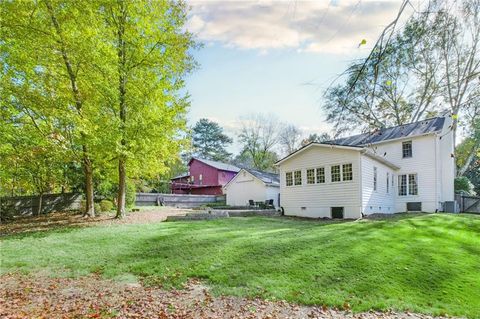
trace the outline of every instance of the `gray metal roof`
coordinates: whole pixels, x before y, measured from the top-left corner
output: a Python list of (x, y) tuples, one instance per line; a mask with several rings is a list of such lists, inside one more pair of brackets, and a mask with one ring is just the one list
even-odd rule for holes
[(225, 171), (238, 172), (240, 171), (240, 168), (230, 164), (228, 164), (221, 162), (210, 160), (195, 157), (191, 159), (195, 159), (204, 163), (215, 168)]
[(253, 169), (244, 169), (247, 171), (264, 182), (264, 183), (274, 185), (280, 185), (279, 174), (271, 173), (257, 170)]
[(371, 132), (352, 136), (333, 140), (325, 143), (330, 143), (347, 146), (359, 146), (400, 138), (410, 137), (422, 135), (439, 131), (443, 128), (445, 121), (445, 117), (437, 117), (429, 119), (416, 122), (379, 130)]

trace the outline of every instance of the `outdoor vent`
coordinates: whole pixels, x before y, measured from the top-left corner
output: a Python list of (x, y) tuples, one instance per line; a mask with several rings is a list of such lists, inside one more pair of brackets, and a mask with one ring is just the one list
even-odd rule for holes
[(344, 207), (331, 207), (331, 216), (332, 218), (343, 219), (344, 217)]
[(407, 211), (415, 211), (419, 212), (422, 211), (422, 203), (420, 202), (407, 202)]
[(306, 207), (301, 207), (301, 210), (306, 210)]

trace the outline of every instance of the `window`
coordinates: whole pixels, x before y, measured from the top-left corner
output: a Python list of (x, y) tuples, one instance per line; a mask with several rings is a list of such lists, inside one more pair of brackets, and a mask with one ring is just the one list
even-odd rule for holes
[(335, 166), (331, 166), (331, 181), (334, 182), (340, 182), (341, 180), (341, 178), (340, 165), (333, 165)]
[(399, 196), (414, 195), (418, 195), (418, 189), (417, 174), (406, 174), (404, 175), (399, 175)]
[(374, 191), (377, 191), (377, 167), (374, 167), (373, 170), (373, 187)]
[(353, 180), (353, 174), (352, 165), (351, 163), (349, 164), (343, 164), (342, 167), (342, 173), (343, 181), (349, 181)]
[(390, 183), (389, 179), (390, 177), (389, 172), (387, 172), (386, 175), (386, 193), (389, 193), (389, 189)]
[(393, 173), (392, 175), (391, 182), (391, 186), (393, 190), (394, 185), (394, 181), (395, 177), (394, 179), (395, 175)]
[(293, 173), (291, 172), (287, 172), (286, 175), (286, 186), (292, 186), (293, 184)]
[(294, 172), (294, 184), (297, 185), (302, 185), (302, 175), (300, 170), (298, 170)]
[(316, 169), (316, 183), (325, 183), (325, 168), (323, 167)]
[(307, 184), (315, 184), (315, 169), (307, 169), (306, 174), (307, 172)]
[(202, 185), (203, 177), (203, 176), (201, 173), (199, 176), (199, 181), (200, 185)]
[(192, 175), (191, 178), (191, 183), (194, 183), (195, 179), (194, 175)]
[(412, 141), (402, 142), (402, 154), (403, 158), (408, 158), (412, 157)]
[(409, 181), (408, 186), (408, 194), (411, 195), (418, 195), (417, 175), (418, 174), (410, 174), (408, 180)]

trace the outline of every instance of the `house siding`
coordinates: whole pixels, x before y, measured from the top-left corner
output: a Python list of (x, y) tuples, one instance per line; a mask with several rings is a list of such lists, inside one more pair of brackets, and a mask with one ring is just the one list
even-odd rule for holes
[[(432, 134), (429, 135), (416, 137), (373, 145), (370, 149), (379, 156), (383, 157), (401, 168), (395, 172), (396, 203), (395, 212), (406, 212), (406, 208), (407, 202), (422, 202), (422, 210), (432, 212), (439, 208), (439, 199), (437, 195), (437, 161), (436, 156), (437, 152), (436, 147), (436, 136)], [(404, 174), (417, 174), (418, 188), (418, 195), (398, 196), (398, 176)], [(412, 158), (402, 158), (402, 141), (412, 141)]]
[(263, 202), (268, 199), (274, 199), (274, 203), (276, 203), (276, 198), (278, 197), (279, 187), (270, 187), (248, 172), (242, 171), (225, 187), (226, 199), (227, 205), (236, 206), (247, 206), (249, 200), (259, 201)]
[[(360, 176), (359, 171), (360, 159), (360, 155), (358, 151), (335, 148), (330, 148), (313, 145), (311, 147), (292, 157), (279, 164), (280, 176), (280, 180), (281, 206), (283, 207), (285, 215), (291, 215), (316, 218), (327, 217), (331, 217), (331, 207), (344, 207), (344, 218), (357, 218), (361, 216), (362, 206), (360, 195)], [(330, 167), (333, 165), (341, 164), (352, 163), (353, 177), (353, 181), (331, 182)], [(318, 167), (325, 167), (326, 182), (322, 184), (306, 184), (306, 170), (310, 168), (316, 168)], [(302, 170), (302, 186), (286, 186), (285, 173), (296, 170)]]
[[(396, 176), (396, 172), (387, 166), (379, 162), (364, 155), (361, 155), (361, 177), (362, 208), (362, 212), (367, 215), (378, 213), (391, 214), (396, 212), (395, 201), (396, 187), (392, 187), (392, 175)], [(374, 191), (374, 167), (377, 167), (377, 187)], [(387, 172), (389, 175), (388, 193), (387, 191)], [(395, 180), (394, 183), (396, 185)]]

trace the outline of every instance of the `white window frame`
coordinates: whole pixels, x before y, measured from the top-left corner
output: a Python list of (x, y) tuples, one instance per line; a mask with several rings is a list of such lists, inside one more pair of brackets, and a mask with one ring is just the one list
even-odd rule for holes
[[(398, 186), (399, 184), (398, 191), (398, 196), (404, 197), (407, 196), (418, 196), (419, 192), (418, 179), (418, 174), (416, 173), (408, 173), (404, 174), (399, 174), (398, 177)], [(410, 185), (410, 176), (414, 176), (415, 178), (416, 190), (416, 194), (412, 194), (411, 192)], [(402, 182), (401, 180), (404, 175), (405, 177), (405, 184), (406, 182), (405, 189), (405, 194), (401, 194), (402, 186)]]
[[(306, 168), (306, 184), (308, 185), (312, 185), (316, 184), (316, 169), (312, 168), (308, 168), (307, 170)], [(313, 176), (310, 176), (311, 177), (313, 177), (313, 179), (309, 180), (309, 174), (309, 172), (313, 172)]]
[[(413, 156), (413, 143), (410, 139), (409, 141), (406, 141), (402, 142), (402, 158), (406, 159), (407, 158), (412, 158)], [(409, 156), (405, 156), (405, 151), (404, 146), (406, 145), (410, 145), (410, 150), (409, 148), (410, 154)]]
[[(325, 167), (317, 167), (315, 171), (315, 174), (316, 184), (325, 184), (326, 182), (326, 171)], [(319, 171), (322, 170), (323, 170), (323, 181), (320, 181), (318, 177), (319, 177)]]
[[(337, 183), (342, 181), (342, 164), (335, 164), (330, 166), (330, 179), (332, 183)], [(333, 168), (335, 167), (338, 167), (338, 176), (339, 180), (335, 180), (334, 182), (333, 176), (334, 176), (333, 172)]]
[(388, 194), (390, 190), (390, 174), (388, 171), (386, 174), (386, 193)]
[[(302, 170), (297, 170), (293, 171), (293, 182), (294, 186), (301, 186), (303, 182), (302, 181)], [(299, 178), (300, 183), (298, 185), (297, 182), (297, 173), (301, 174), (300, 175), (300, 180)]]
[[(349, 182), (353, 181), (353, 163), (345, 163), (341, 165), (341, 180), (345, 182)], [(346, 165), (350, 165), (351, 171), (350, 170), (351, 178), (352, 179), (346, 180), (345, 181), (344, 172), (344, 166)]]
[[(293, 180), (293, 172), (291, 171), (285, 173), (285, 183), (286, 187), (292, 187), (294, 185)], [(289, 184), (289, 179), (288, 175), (290, 174), (290, 180), (291, 184)]]

